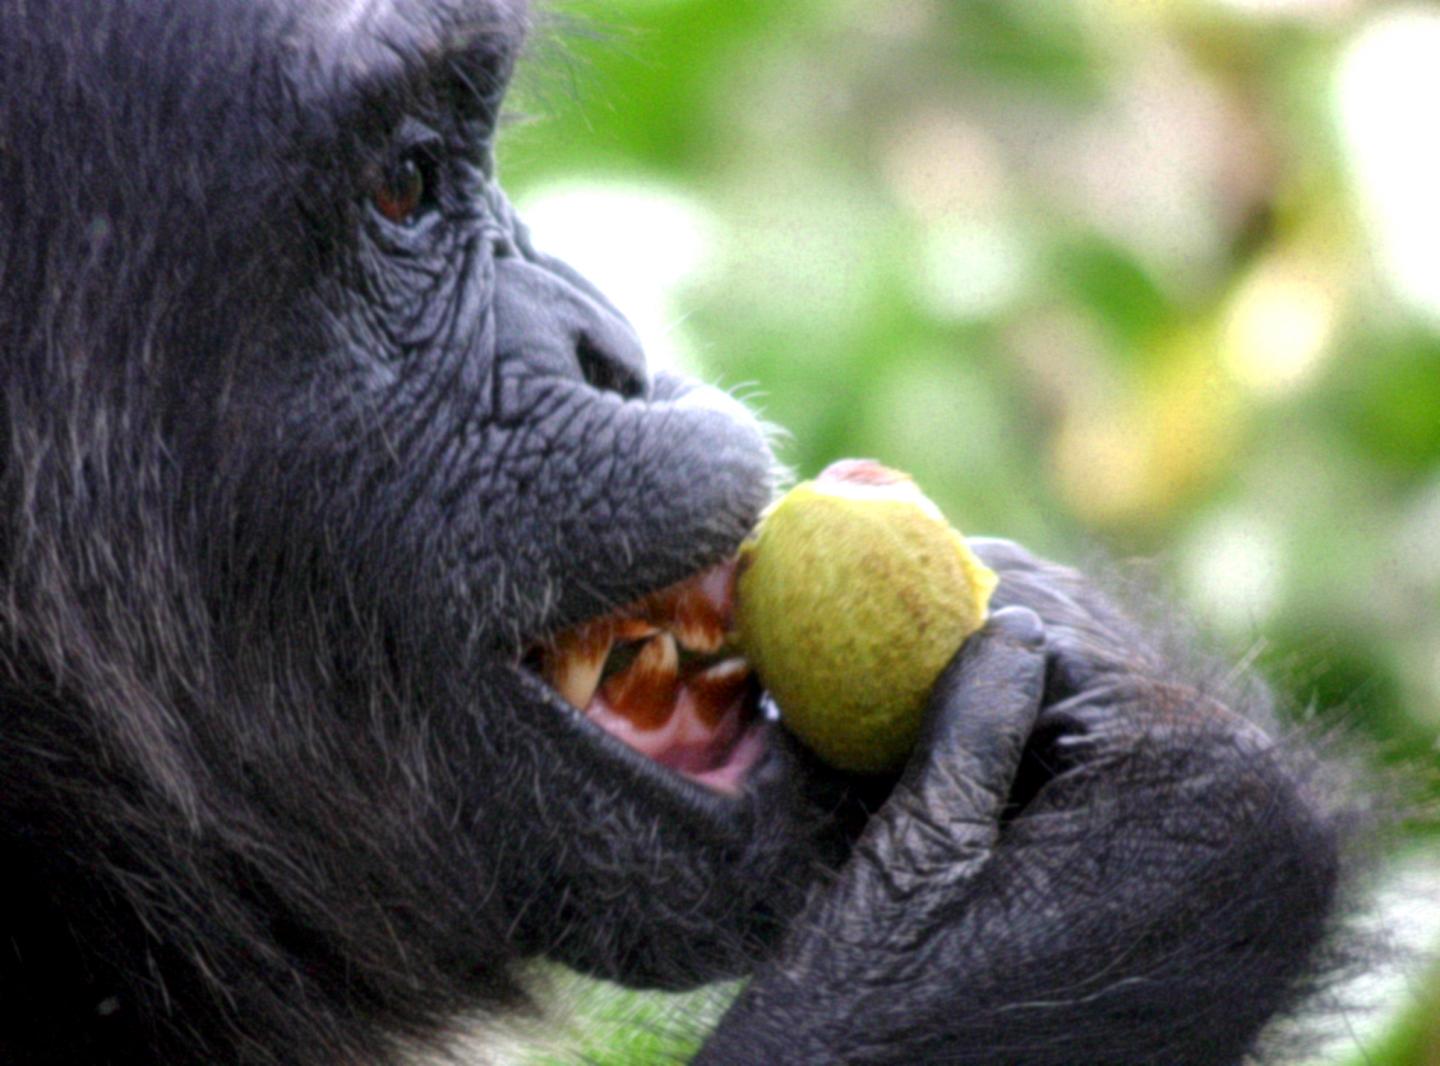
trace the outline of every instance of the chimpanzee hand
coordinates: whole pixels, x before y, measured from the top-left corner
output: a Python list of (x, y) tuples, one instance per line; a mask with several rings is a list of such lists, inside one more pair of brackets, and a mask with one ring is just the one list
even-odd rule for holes
[[(863, 1053), (883, 1052), (884, 1041), (921, 1017), (948, 1010), (952, 990), (943, 972), (930, 972), (936, 946), (932, 934), (946, 928), (952, 911), (995, 847), (1003, 807), (1045, 690), (1044, 633), (1038, 617), (1026, 608), (997, 611), (981, 631), (970, 638), (937, 683), (917, 750), (885, 805), (870, 821), (836, 882), (799, 919), (781, 956), (755, 979), (698, 1060), (703, 1063), (842, 1062)], [(861, 1037), (855, 1024), (862, 1016), (873, 1035)]]
[(1046, 649), (1051, 671), (1050, 702), (1057, 696), (1093, 691), (1122, 677), (1147, 677), (1163, 681), (1169, 671), (1152, 640), (1078, 570), (1040, 559), (1015, 542), (994, 538), (968, 538), (971, 548), (1001, 579), (991, 602), (992, 611), (1015, 605), (1028, 607), (1043, 619), (1046, 630)]
[(1257, 725), (1233, 712), (1224, 704), (1236, 694), (1215, 693), (1186, 679), (1167, 662), (1156, 633), (1146, 631), (1078, 570), (1041, 559), (1012, 541), (994, 538), (969, 538), (972, 549), (1001, 579), (990, 606), (995, 612), (1022, 605), (1044, 619), (1048, 684), (1031, 754), (1046, 761), (1052, 771), (1063, 765), (1072, 770), (1103, 759), (1107, 751), (1118, 756), (1141, 741), (1155, 745), (1164, 737), (1196, 733), (1254, 750), (1269, 748), (1272, 743)]
[(1002, 576), (990, 623), (970, 639), (936, 684), (919, 746), (890, 797), (867, 825), (846, 865), (795, 921), (777, 957), (760, 969), (696, 1061), (704, 1064), (815, 1063), (1216, 1064), (1238, 1062), (1268, 1016), (1286, 1003), (1322, 932), (1335, 874), (1335, 833), (1306, 791), (1294, 760), (1212, 696), (1176, 678), (1151, 641), (1076, 571), (1042, 562), (1008, 541), (977, 541), (975, 551)]

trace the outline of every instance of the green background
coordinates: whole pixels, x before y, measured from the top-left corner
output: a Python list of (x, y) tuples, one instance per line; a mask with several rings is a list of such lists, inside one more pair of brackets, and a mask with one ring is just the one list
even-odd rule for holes
[[(800, 477), (843, 455), (869, 455), (910, 470), (962, 530), (1012, 536), (1056, 558), (1141, 557), (1232, 658), (1255, 662), (1297, 710), (1365, 740), (1376, 780), (1392, 765), (1434, 768), (1440, 727), (1440, 205), (1440, 8), (1343, 0), (619, 0), (548, 8), (517, 90), (500, 154), (502, 175), (543, 246), (587, 271), (636, 323), (656, 360), (730, 387), (786, 432), (777, 448)], [(1440, 1000), (1412, 962), (1359, 994), (1363, 1004), (1323, 1023), (1337, 1034), (1314, 1063), (1440, 1064)], [(1440, 944), (1435, 828), (1422, 817), (1408, 824), (1384, 879), (1379, 921), (1402, 942)]]

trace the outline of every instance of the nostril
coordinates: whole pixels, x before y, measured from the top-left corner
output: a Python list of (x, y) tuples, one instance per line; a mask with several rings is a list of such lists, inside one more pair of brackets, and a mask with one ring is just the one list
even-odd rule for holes
[(582, 334), (576, 344), (576, 353), (583, 379), (593, 388), (616, 393), (627, 400), (643, 397), (647, 388), (646, 378), (623, 361), (610, 356), (588, 336)]

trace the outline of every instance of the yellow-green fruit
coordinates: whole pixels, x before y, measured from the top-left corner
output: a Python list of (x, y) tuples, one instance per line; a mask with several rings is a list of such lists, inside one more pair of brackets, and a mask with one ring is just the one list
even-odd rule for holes
[(770, 507), (741, 551), (735, 603), (738, 643), (778, 706), (782, 722), (823, 760), (838, 768), (865, 773), (898, 769), (914, 746), (930, 689), (964, 640), (982, 625), (996, 578), (909, 477), (867, 460), (847, 460), (832, 465), (816, 479), (799, 484)]

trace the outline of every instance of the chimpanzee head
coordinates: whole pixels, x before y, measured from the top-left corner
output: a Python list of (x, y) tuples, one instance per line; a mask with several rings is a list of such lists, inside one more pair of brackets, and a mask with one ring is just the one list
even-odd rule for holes
[(725, 393), (674, 376), (651, 376), (631, 327), (586, 280), (534, 248), (497, 182), (493, 145), (503, 94), (531, 16), (519, 0), (329, 2), (4, 0), (0, 5), (0, 234), (3, 509), (0, 513), (0, 635), (4, 664), (7, 849), (84, 945), (94, 989), (151, 1010), (180, 998), (195, 1017), (224, 1019), (202, 1042), (311, 1031), (320, 1015), (347, 1041), (356, 1017), (406, 1032), (457, 1009), (516, 996), (511, 962), (543, 953), (602, 975), (677, 986), (740, 971), (813, 876), (824, 820), (801, 794), (799, 760), (759, 719), (756, 688), (723, 655), (724, 573), (645, 599), (728, 558), (772, 494), (772, 458), (758, 423)]

